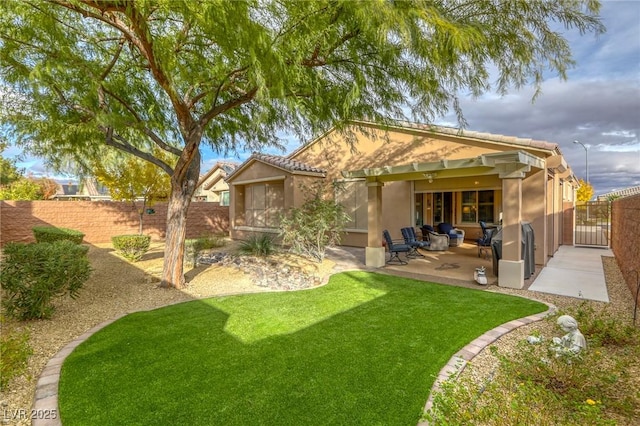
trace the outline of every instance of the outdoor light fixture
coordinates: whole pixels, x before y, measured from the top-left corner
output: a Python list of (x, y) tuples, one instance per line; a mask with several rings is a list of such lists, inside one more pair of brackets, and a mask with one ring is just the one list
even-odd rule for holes
[(585, 152), (585, 159), (586, 177), (586, 181), (588, 184), (589, 180), (589, 176), (588, 157), (588, 144), (586, 147), (584, 144), (577, 140), (574, 140), (573, 143), (581, 145), (584, 148)]
[(429, 183), (432, 183), (434, 178), (437, 174), (433, 173), (427, 173), (423, 174), (426, 179), (427, 179)]

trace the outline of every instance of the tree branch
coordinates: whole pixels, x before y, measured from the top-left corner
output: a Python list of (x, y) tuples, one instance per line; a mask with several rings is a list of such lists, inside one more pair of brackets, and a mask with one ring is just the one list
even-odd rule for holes
[(169, 165), (159, 159), (148, 153), (138, 149), (134, 146), (126, 139), (113, 131), (112, 127), (99, 126), (100, 130), (104, 132), (106, 137), (106, 145), (107, 145), (131, 154), (137, 157), (152, 163), (164, 170), (169, 176), (173, 175), (174, 171)]
[[(158, 146), (165, 151), (178, 156), (181, 154), (181, 151), (174, 147), (166, 143), (154, 132), (146, 126), (143, 126), (143, 132)], [(137, 123), (143, 124), (144, 122), (133, 108), (126, 101), (116, 94), (112, 92), (106, 88), (102, 88), (106, 93), (117, 101), (133, 116)]]
[[(85, 5), (101, 12), (95, 13), (63, 0), (49, 0), (55, 4), (104, 23), (121, 32), (145, 59), (154, 78), (170, 99), (179, 121), (184, 129), (190, 128), (193, 121), (188, 107), (180, 98), (165, 72), (162, 68), (154, 53), (152, 40), (147, 37), (149, 30), (146, 24), (145, 17), (141, 16), (133, 3), (129, 2), (128, 7), (117, 2), (94, 0), (79, 0)], [(115, 12), (124, 14), (131, 22), (131, 28), (114, 13)]]
[[(218, 86), (216, 90), (216, 94), (215, 95), (213, 104), (215, 105), (222, 89), (224, 85), (227, 80), (232, 80), (238, 75), (246, 71), (250, 66), (244, 66), (244, 67), (234, 70), (228, 73), (222, 80)], [(200, 93), (192, 98), (188, 104), (191, 109), (200, 99), (211, 93), (211, 89)]]
[(198, 123), (202, 127), (204, 128), (210, 120), (219, 115), (233, 108), (241, 105), (251, 101), (255, 96), (259, 88), (255, 87), (243, 95), (237, 98), (228, 101), (222, 104), (215, 106), (208, 111), (204, 114), (203, 114)]

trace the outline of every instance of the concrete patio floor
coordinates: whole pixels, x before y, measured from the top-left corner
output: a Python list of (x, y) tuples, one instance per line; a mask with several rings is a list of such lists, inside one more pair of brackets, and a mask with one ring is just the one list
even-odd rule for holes
[[(493, 262), (492, 257), (478, 257), (478, 249), (476, 245), (471, 243), (464, 243), (457, 247), (450, 247), (445, 251), (433, 251), (419, 250), (425, 258), (406, 259), (405, 254), (400, 254), (400, 258), (408, 261), (407, 265), (386, 265), (380, 269), (372, 268), (375, 272), (388, 273), (426, 281), (431, 281), (440, 283), (457, 285), (482, 289), (488, 286), (477, 284), (474, 280), (474, 272), (476, 268), (485, 267), (488, 285), (497, 285), (497, 278), (493, 273)], [(360, 248), (342, 246), (328, 250), (327, 257), (335, 261), (340, 269), (369, 269), (364, 266), (364, 249)], [(525, 288), (531, 283), (534, 279), (525, 280)], [(388, 252), (385, 258), (389, 258)]]
[[(425, 258), (409, 259), (407, 265), (386, 265), (382, 268), (366, 268), (364, 249), (352, 247), (338, 247), (328, 250), (327, 257), (337, 262), (337, 270), (361, 269), (413, 278), (419, 280), (482, 289), (497, 284), (498, 278), (494, 273), (492, 257), (478, 257), (478, 247), (470, 242), (457, 247), (450, 247), (445, 251), (421, 251)], [(602, 256), (614, 256), (610, 249), (590, 248), (567, 246), (561, 246), (545, 267), (537, 265), (533, 276), (524, 280), (523, 290), (527, 290), (564, 296), (607, 302), (609, 301), (602, 263)], [(479, 285), (474, 280), (474, 269), (484, 266), (488, 285)], [(402, 253), (399, 258), (407, 260)], [(386, 259), (390, 258), (387, 252)]]

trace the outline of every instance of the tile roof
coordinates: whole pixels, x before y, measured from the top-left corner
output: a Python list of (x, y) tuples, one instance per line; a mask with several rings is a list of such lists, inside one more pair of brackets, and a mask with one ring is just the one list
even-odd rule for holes
[(244, 163), (239, 166), (231, 173), (227, 176), (227, 180), (232, 176), (249, 165), (253, 161), (259, 161), (292, 173), (305, 173), (326, 175), (326, 170), (310, 166), (304, 163), (282, 156), (265, 154), (254, 152)]
[(485, 141), (504, 143), (513, 145), (517, 145), (552, 151), (558, 149), (558, 144), (546, 141), (536, 140), (529, 138), (524, 138), (467, 130), (457, 128), (433, 125), (405, 122), (398, 122), (397, 126), (401, 128), (414, 129), (441, 134), (480, 140)]
[(286, 157), (280, 156), (257, 153), (253, 153), (250, 158), (256, 159), (276, 167), (292, 172), (304, 172), (326, 174), (326, 170), (313, 167), (299, 161), (293, 160)]
[[(232, 162), (227, 162), (221, 161), (216, 163), (213, 167), (203, 174), (201, 174), (197, 185), (198, 187), (204, 184), (204, 183), (215, 171), (219, 169), (223, 172), (222, 175), (223, 178), (229, 175), (238, 167), (238, 163)], [(204, 189), (210, 189), (209, 187)]]

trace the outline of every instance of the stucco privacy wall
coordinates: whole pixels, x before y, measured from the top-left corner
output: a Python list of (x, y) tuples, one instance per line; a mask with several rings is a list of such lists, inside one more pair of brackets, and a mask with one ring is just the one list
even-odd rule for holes
[(636, 297), (640, 297), (636, 292), (638, 276), (635, 274), (640, 274), (640, 195), (616, 199), (612, 204), (612, 210), (611, 225), (612, 229), (611, 246), (620, 269), (631, 291)]
[[(138, 234), (139, 218), (137, 211), (128, 202), (51, 201), (0, 201), (0, 246), (11, 241), (34, 242), (32, 230), (33, 226), (52, 226), (69, 228), (81, 231), (85, 234), (84, 243), (98, 243), (109, 242), (112, 236), (124, 234)], [(204, 234), (228, 232), (229, 224), (229, 208), (215, 203), (194, 202), (190, 206), (187, 219), (187, 238), (195, 238)], [(155, 214), (144, 214), (143, 233), (150, 235), (155, 241), (165, 237), (167, 203), (156, 203), (153, 207)]]

